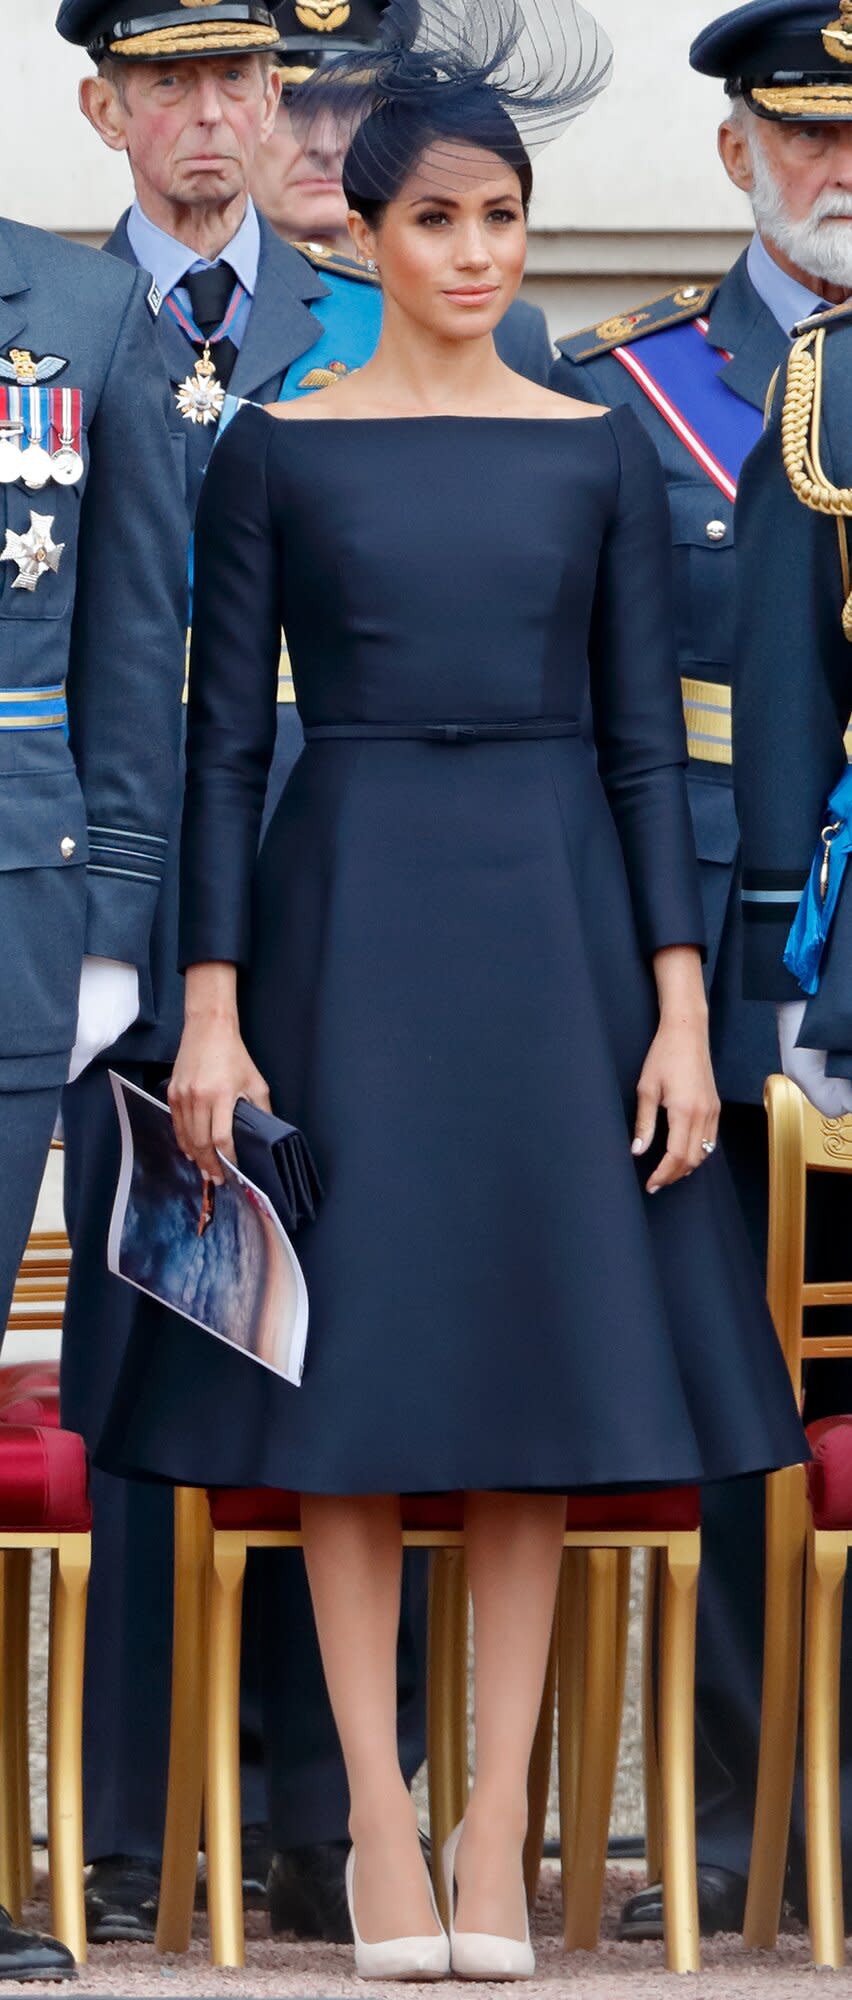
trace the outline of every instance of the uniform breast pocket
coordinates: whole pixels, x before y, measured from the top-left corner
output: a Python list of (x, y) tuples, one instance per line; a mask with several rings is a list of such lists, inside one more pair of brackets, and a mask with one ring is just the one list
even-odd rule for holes
[(0, 958), (0, 1049), (5, 1058), (50, 1054), (70, 1048), (74, 1038), (80, 969), (85, 939), (87, 838), (85, 804), (73, 769), (54, 772), (42, 771), (34, 783), (32, 775), (0, 775), (0, 931), (5, 943)]
[(20, 482), (0, 487), (0, 618), (19, 621), (60, 619), (68, 614), (73, 601), (80, 513), (80, 486), (60, 486), (51, 481), (40, 490), (31, 492)]
[(669, 488), (673, 528), (675, 603), (678, 653), (682, 668), (691, 663), (730, 670), (718, 677), (730, 680), (735, 641), (734, 506), (709, 481), (674, 483)]

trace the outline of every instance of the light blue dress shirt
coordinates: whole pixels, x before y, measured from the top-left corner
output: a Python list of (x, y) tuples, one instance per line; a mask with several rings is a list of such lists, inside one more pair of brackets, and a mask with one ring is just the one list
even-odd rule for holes
[[(163, 230), (146, 216), (138, 201), (134, 201), (127, 218), (127, 232), (130, 245), (141, 268), (150, 272), (163, 298), (173, 292), (183, 311), (191, 311), (189, 298), (181, 281), (188, 273), (210, 269), (212, 264), (227, 260), (249, 297), (253, 298), (256, 287), (260, 254), (260, 231), (256, 208), (249, 197), (244, 217), (235, 235), (214, 261), (199, 258), (196, 251)], [(240, 346), (244, 327), (238, 320), (229, 336), (236, 347)]]
[(821, 296), (803, 285), (783, 270), (774, 260), (759, 235), (755, 233), (747, 254), (747, 267), (749, 276), (756, 291), (785, 333), (789, 335), (800, 321), (825, 308), (826, 303)]

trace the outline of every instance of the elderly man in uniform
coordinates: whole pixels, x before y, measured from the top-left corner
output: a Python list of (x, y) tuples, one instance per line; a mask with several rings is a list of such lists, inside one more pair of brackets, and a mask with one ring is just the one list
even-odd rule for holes
[[(832, 0), (751, 0), (708, 25), (690, 50), (694, 69), (724, 81), (729, 103), (718, 137), (721, 159), (731, 181), (749, 195), (756, 229), (748, 248), (717, 287), (687, 283), (672, 293), (559, 342), (552, 386), (597, 403), (629, 403), (644, 422), (662, 457), (671, 501), (678, 646), (690, 762), (688, 780), (707, 922), (711, 1041), (723, 1108), (721, 1132), (756, 1252), (766, 1262), (767, 1174), (763, 1084), (780, 1059), (773, 1009), (742, 997), (742, 922), (738, 889), (738, 833), (732, 784), (731, 689), (736, 683), (734, 505), (741, 466), (761, 434), (766, 395), (799, 318), (852, 292), (852, 164), (852, 138), (844, 120), (852, 108), (852, 72), (822, 40)], [(706, 1490), (697, 1691), (699, 1910), (704, 1933), (741, 1926), (750, 1852), (761, 1686), (762, 1508), (759, 1482)], [(662, 1890), (654, 1884), (630, 1900), (622, 1916), (622, 1936), (641, 1939), (662, 1934)], [(815, 126), (811, 107), (824, 87), (820, 120)], [(751, 775), (747, 761), (738, 775), (746, 788)]]
[[(256, 153), (251, 189), (258, 206), (280, 235), (295, 243), (322, 278), (327, 292), (318, 310), (324, 333), (306, 368), (295, 362), (285, 377), (281, 393), (284, 399), (330, 384), (366, 361), (378, 343), (382, 320), (382, 296), (377, 275), (352, 255), (341, 176), (346, 143), (346, 127), (326, 115), (312, 123), (309, 134), (297, 134), (288, 110), (294, 91), (338, 50), (372, 46), (377, 42), (385, 0), (281, 0), (273, 7), (281, 34), (279, 65), (281, 95), (273, 131)], [(505, 363), (531, 380), (547, 383), (553, 356), (543, 312), (524, 300), (515, 300), (495, 334), (496, 345)]]
[[(149, 940), (177, 784), (186, 577), (180, 553), (182, 512), (167, 428), (167, 393), (143, 277), (42, 233), (0, 219), (0, 852), (0, 920), (4, 942), (0, 992), (0, 1182), (0, 1330), (4, 1327), (69, 1064), (76, 1074), (137, 1017), (151, 1019)], [(0, 1911), (0, 1979), (70, 1977), (74, 1963), (64, 1946), (15, 1930)]]
[[(329, 308), (335, 311), (335, 348), (355, 367), (371, 354), (379, 330), (373, 289), (368, 320), (358, 309), (367, 288), (347, 282), (348, 310), (340, 311), (341, 278), (282, 243), (252, 202), (248, 189), (261, 146), (275, 129), (280, 53), (277, 21), (262, 3), (163, 8), (160, 0), (141, 0), (130, 25), (102, 0), (64, 0), (57, 22), (64, 36), (88, 48), (97, 69), (81, 86), (82, 108), (107, 145), (128, 154), (137, 197), (105, 248), (152, 273), (159, 335), (173, 389), (171, 433), (186, 492), (185, 543), (221, 415), (240, 395), (262, 403), (316, 387), (311, 365), (323, 351)], [(90, 1656), (84, 1708), (89, 1935), (93, 1942), (153, 1936), (165, 1793), (170, 1651), (170, 1496), (166, 1490), (96, 1472)], [(343, 1891), (346, 1827), (345, 1780), (321, 1671), (301, 1557), (284, 1555), (265, 1559), (262, 1614), (247, 1597), (244, 1720), (244, 1873), (257, 1890), (265, 1885), (265, 1799), (258, 1739), (265, 1738), (275, 1856), (268, 1895), (273, 1926), (332, 1938), (349, 1936)], [(96, 1444), (137, 1311), (134, 1296), (105, 1270), (105, 1233), (117, 1168), (117, 1137), (105, 1064), (66, 1094), (68, 1218), (74, 1253), (63, 1349), (63, 1405), (68, 1417)], [(182, 983), (176, 974), (176, 838), (156, 924), (160, 1011), (154, 1031), (127, 1037), (109, 1058), (142, 1083), (161, 1077), (175, 1055), (182, 1013)], [(423, 1755), (423, 1617), (415, 1590), (400, 1656), (400, 1723), (404, 1763), (413, 1774)], [(338, 43), (374, 39), (379, 10), (363, 13), (349, 36), (347, 0), (326, 6), (302, 8), (322, 21), (311, 42), (314, 65)], [(285, 657), (270, 804), (274, 801), (301, 743)], [(515, 347), (527, 352), (530, 316), (536, 323), (536, 373), (542, 378), (550, 359), (543, 323), (527, 306), (514, 313)], [(261, 1651), (269, 1664), (271, 1685), (262, 1726), (257, 1717)], [(144, 1658), (147, 1672), (131, 1681), (114, 1663)]]

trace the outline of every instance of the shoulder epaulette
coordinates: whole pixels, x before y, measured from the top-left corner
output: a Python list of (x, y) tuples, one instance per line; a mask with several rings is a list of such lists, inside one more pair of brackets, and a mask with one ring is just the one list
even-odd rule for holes
[(326, 245), (313, 241), (297, 241), (292, 246), (317, 270), (324, 274), (339, 276), (375, 287), (379, 282), (377, 273), (354, 257), (350, 257)]
[(651, 301), (631, 312), (611, 316), (599, 323), (557, 340), (556, 344), (561, 353), (572, 362), (580, 363), (594, 359), (611, 351), (617, 346), (630, 344), (670, 326), (694, 320), (707, 310), (715, 296), (716, 286), (688, 285)]
[(847, 323), (852, 317), (852, 299), (848, 299), (840, 304), (828, 309), (824, 308), (799, 322), (794, 329), (794, 335), (799, 336), (819, 328), (825, 328), (828, 332), (839, 324)]

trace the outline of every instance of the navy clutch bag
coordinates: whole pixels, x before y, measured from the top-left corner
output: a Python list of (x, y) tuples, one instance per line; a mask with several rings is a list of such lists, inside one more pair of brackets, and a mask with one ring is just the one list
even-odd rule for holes
[(234, 1141), (239, 1169), (268, 1197), (288, 1234), (293, 1234), (303, 1224), (314, 1220), (323, 1189), (310, 1149), (304, 1136), (297, 1128), (241, 1099), (234, 1109)]
[[(267, 1196), (288, 1235), (292, 1235), (305, 1223), (313, 1221), (324, 1190), (306, 1138), (297, 1127), (240, 1099), (235, 1107), (233, 1125), (234, 1143), (239, 1170)], [(164, 1081), (156, 1092), (166, 1101), (168, 1084)]]

